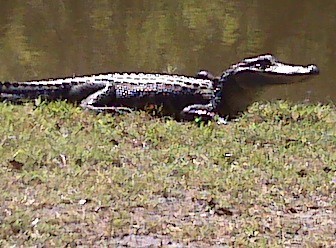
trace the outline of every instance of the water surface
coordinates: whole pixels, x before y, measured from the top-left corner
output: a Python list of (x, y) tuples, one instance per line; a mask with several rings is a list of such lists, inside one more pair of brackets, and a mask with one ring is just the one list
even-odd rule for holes
[(266, 53), (273, 53), (281, 60), (292, 63), (306, 64), (315, 63), (321, 68), (321, 74), (309, 82), (282, 87), (272, 87), (265, 91), (260, 99), (273, 99), (282, 98), (297, 101), (327, 102), (336, 100), (336, 72), (335, 68), (336, 46), (336, 1), (293, 1), (289, 0), (277, 1), (256, 0), (252, 1), (234, 0), (192, 1), (188, 0), (180, 1), (109, 0), (91, 1), (87, 0), (75, 1), (24, 1), (2, 1), (0, 11), (0, 80), (29, 80), (116, 71), (136, 71), (153, 72), (174, 71), (181, 74), (194, 75), (200, 69), (207, 69), (217, 74), (245, 57)]

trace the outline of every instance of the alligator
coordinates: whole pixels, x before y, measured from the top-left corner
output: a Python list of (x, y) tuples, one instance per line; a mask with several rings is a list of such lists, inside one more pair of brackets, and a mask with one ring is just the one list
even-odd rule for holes
[(144, 73), (112, 73), (43, 80), (20, 82), (0, 82), (0, 99), (12, 102), (20, 102), (24, 99), (63, 100), (79, 103), (82, 108), (100, 112), (107, 112), (120, 113), (129, 112), (135, 109), (145, 109), (149, 106), (160, 106), (161, 114), (174, 116), (177, 120), (193, 120), (197, 117), (204, 119), (212, 119), (217, 118), (218, 122), (225, 123), (227, 116), (233, 116), (253, 102), (255, 98), (265, 86), (288, 83), (299, 82), (319, 73), (319, 70), (316, 65), (297, 65), (282, 63), (271, 54), (267, 54), (244, 59), (223, 72), (220, 77), (215, 77), (207, 71), (201, 71), (194, 77), (179, 75)]

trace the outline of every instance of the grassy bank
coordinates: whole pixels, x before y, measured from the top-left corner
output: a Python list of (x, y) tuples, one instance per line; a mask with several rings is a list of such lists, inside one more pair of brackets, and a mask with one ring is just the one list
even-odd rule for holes
[(64, 103), (43, 104), (36, 108), (31, 105), (17, 106), (0, 104), (0, 177), (0, 246), (45, 244), (51, 246), (90, 244), (96, 246), (127, 244), (135, 247), (153, 245), (197, 246), (224, 245), (248, 247), (276, 247), (291, 246), (328, 247), (335, 246), (336, 216), (336, 106), (290, 105), (284, 101), (271, 104), (255, 104), (241, 118), (225, 126), (215, 124), (179, 123), (173, 120), (154, 118), (142, 112), (122, 116), (96, 115)]

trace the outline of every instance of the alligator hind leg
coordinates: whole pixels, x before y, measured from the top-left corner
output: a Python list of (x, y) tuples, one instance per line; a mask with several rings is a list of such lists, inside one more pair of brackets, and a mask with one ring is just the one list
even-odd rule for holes
[(85, 99), (81, 101), (80, 105), (83, 109), (87, 109), (92, 110), (96, 112), (108, 112), (120, 114), (132, 112), (133, 111), (129, 108), (125, 107), (109, 106), (96, 106), (99, 105), (103, 105), (104, 102), (112, 102), (110, 101), (116, 98), (116, 96), (115, 85), (112, 83), (108, 83), (106, 87), (90, 95)]

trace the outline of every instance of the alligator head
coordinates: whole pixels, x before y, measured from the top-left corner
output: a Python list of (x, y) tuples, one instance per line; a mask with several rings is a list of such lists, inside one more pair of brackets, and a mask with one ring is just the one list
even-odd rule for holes
[(253, 103), (261, 93), (265, 87), (273, 85), (295, 83), (304, 81), (315, 75), (319, 74), (319, 68), (315, 65), (310, 65), (304, 66), (284, 63), (277, 60), (273, 55), (268, 54), (250, 58), (247, 58), (236, 64), (231, 66), (230, 68), (223, 73), (219, 80), (219, 84), (222, 88), (221, 91), (222, 97), (221, 106), (219, 106), (219, 113), (230, 116), (235, 115), (239, 112), (246, 110), (247, 106)]
[(267, 54), (251, 58), (247, 58), (236, 64), (232, 66), (227, 70), (223, 74), (220, 80), (222, 81), (234, 79), (239, 86), (243, 88), (253, 87), (259, 86), (277, 84), (285, 84), (304, 81), (313, 75), (316, 75), (320, 72), (316, 65), (310, 65), (304, 66), (300, 65), (288, 64), (281, 62), (272, 55)]

